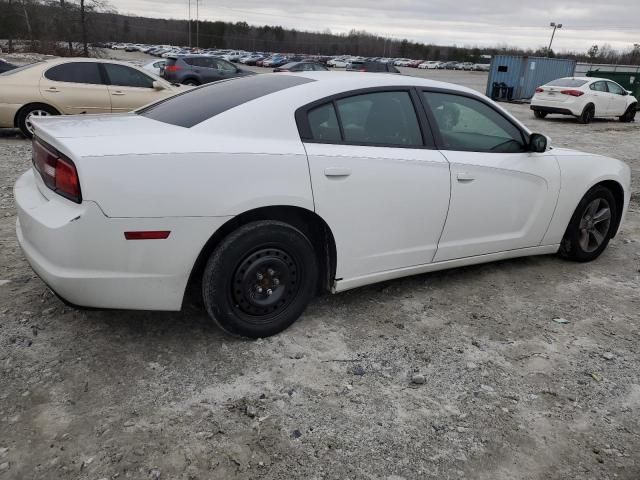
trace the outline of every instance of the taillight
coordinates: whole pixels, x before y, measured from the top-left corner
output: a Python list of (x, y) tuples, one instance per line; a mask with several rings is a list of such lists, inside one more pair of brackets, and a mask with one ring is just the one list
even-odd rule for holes
[(164, 72), (172, 72), (170, 73), (176, 72), (182, 69), (182, 67), (175, 65), (167, 65), (164, 70), (166, 71)]
[(577, 97), (584, 95), (584, 92), (579, 90), (563, 90), (559, 93), (572, 96)]
[(45, 185), (53, 191), (66, 198), (76, 203), (82, 203), (80, 186), (76, 168), (72, 160), (69, 159), (53, 148), (45, 144), (34, 136), (32, 152), (32, 160), (35, 168), (39, 173)]
[(543, 93), (545, 90), (541, 87), (537, 87), (539, 88), (536, 88), (535, 92), (538, 93)]

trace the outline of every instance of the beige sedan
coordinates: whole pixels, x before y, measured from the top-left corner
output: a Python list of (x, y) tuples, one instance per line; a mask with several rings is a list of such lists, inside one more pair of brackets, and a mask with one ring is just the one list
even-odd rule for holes
[(188, 87), (173, 85), (149, 72), (129, 64), (109, 60), (77, 59), (54, 59), (25, 66), (0, 75), (0, 127), (11, 128), (18, 127), (28, 138), (34, 134), (30, 119), (34, 116), (69, 114), (82, 114), (127, 112), (147, 104), (167, 97), (183, 91)]

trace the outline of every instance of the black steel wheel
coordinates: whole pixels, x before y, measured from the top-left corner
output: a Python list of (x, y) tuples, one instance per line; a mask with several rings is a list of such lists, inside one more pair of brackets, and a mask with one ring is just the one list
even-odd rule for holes
[(595, 117), (595, 108), (593, 104), (590, 104), (586, 105), (582, 113), (578, 118), (578, 122), (584, 124), (589, 124)]
[(629, 123), (634, 121), (635, 119), (636, 114), (637, 110), (637, 104), (632, 104), (634, 105), (629, 106), (627, 110), (623, 116), (619, 117), (619, 120), (624, 123)]
[(203, 279), (203, 300), (210, 317), (225, 331), (234, 335), (257, 338), (273, 335), (285, 329), (301, 315), (314, 294), (318, 271), (315, 252), (309, 239), (297, 229), (283, 222), (271, 221), (258, 221), (242, 226), (224, 239), (211, 256), (205, 268)]

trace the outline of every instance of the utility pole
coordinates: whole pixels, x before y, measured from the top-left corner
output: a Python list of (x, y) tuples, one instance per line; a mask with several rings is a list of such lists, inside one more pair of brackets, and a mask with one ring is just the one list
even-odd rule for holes
[(191, 0), (188, 0), (188, 38), (189, 36), (188, 43), (189, 47), (191, 48), (192, 43), (191, 42)]
[(196, 0), (196, 48), (199, 48), (199, 0)]
[(555, 34), (557, 29), (560, 29), (564, 26), (560, 23), (552, 22), (550, 23), (550, 27), (553, 27), (553, 30), (551, 38), (548, 49), (548, 53), (550, 53)]

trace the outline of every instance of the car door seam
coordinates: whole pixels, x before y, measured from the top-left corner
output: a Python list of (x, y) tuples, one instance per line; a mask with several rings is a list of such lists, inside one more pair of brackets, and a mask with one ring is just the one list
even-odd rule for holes
[(448, 219), (452, 201), (453, 185), (453, 178), (452, 174), (451, 163), (442, 151), (438, 150), (444, 159), (448, 166), (449, 170), (449, 197), (446, 214), (442, 225), (440, 234), (437, 241), (435, 250), (430, 262), (428, 263), (433, 263), (437, 255), (439, 249), (440, 243), (444, 233)]

